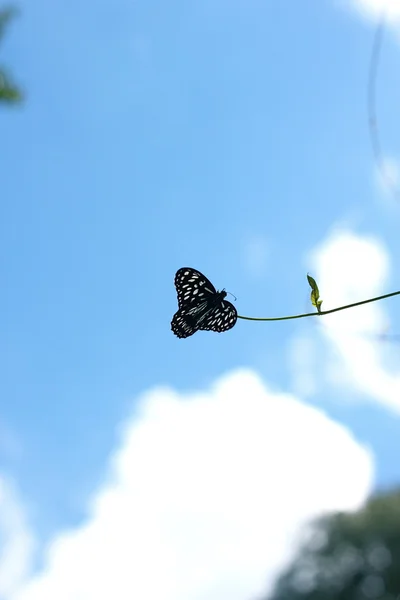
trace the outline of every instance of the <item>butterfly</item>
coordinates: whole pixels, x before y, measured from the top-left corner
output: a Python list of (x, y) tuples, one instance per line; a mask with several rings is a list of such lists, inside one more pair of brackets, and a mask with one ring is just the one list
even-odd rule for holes
[(217, 332), (223, 332), (229, 330), (237, 323), (237, 312), (233, 304), (225, 300), (227, 294), (225, 290), (217, 291), (210, 281), (200, 272), (190, 267), (184, 267), (177, 271), (174, 282), (176, 288), (179, 308), (171, 322), (171, 328), (176, 337), (183, 338), (191, 336), (198, 330), (209, 330)]

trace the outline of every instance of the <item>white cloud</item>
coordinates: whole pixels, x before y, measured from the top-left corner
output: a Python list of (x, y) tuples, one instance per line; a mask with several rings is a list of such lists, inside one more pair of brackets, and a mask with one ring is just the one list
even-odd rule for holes
[(323, 412), (304, 404), (294, 397), (272, 392), (252, 371), (235, 371), (218, 380), (210, 391), (182, 396), (168, 389), (159, 389), (144, 395), (133, 419), (125, 425), (119, 450), (112, 457), (108, 477), (93, 499), (88, 520), (80, 527), (58, 535), (50, 545), (44, 558), (44, 568), (16, 593), (7, 595), (7, 600), (103, 600), (111, 598), (153, 600), (246, 600), (266, 592), (279, 568), (292, 556), (300, 526), (308, 519), (325, 511), (355, 509), (363, 503), (371, 489), (373, 467), (370, 452), (359, 445), (347, 429), (328, 418)]
[(0, 598), (4, 598), (10, 596), (19, 586), (30, 570), (34, 547), (33, 538), (29, 531), (21, 504), (11, 484), (5, 478), (0, 476)]
[(381, 18), (384, 13), (386, 21), (395, 25), (400, 25), (400, 0), (347, 0), (346, 5), (354, 9), (367, 19), (377, 20)]
[[(399, 298), (394, 298), (347, 310), (318, 318), (322, 333), (328, 344), (324, 347), (329, 353), (329, 360), (324, 361), (330, 371), (324, 373), (333, 383), (355, 390), (366, 398), (382, 404), (400, 413), (400, 369), (395, 365), (390, 365), (385, 346), (376, 342), (376, 335), (386, 331), (390, 323), (386, 312), (390, 303), (399, 303)], [(376, 237), (358, 236), (350, 231), (336, 230), (313, 252), (312, 258), (323, 304), (325, 310), (365, 299), (393, 291), (388, 289), (389, 257), (382, 243)]]
[(265, 237), (256, 235), (254, 235), (245, 242), (243, 250), (243, 261), (245, 269), (252, 277), (259, 278), (265, 276), (268, 264), (270, 253), (270, 247), (268, 242)]

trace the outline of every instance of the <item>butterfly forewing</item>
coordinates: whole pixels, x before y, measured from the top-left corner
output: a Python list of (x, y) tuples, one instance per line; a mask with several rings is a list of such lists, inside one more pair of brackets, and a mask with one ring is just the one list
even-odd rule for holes
[(199, 303), (207, 298), (213, 297), (216, 293), (216, 289), (206, 277), (197, 270), (188, 267), (179, 269), (175, 276), (175, 284), (177, 292), (178, 302), (179, 308), (183, 308), (195, 304)]

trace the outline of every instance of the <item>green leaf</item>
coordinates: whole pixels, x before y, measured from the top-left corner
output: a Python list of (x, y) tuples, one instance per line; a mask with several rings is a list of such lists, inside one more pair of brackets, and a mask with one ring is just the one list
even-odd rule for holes
[(312, 305), (316, 307), (318, 312), (320, 313), (321, 312), (321, 308), (322, 300), (319, 299), (319, 290), (316, 282), (314, 278), (307, 274), (307, 276), (308, 282), (311, 288), (311, 294), (310, 296)]
[(11, 83), (8, 77), (4, 71), (0, 69), (0, 102), (18, 102), (22, 100), (22, 95), (19, 89)]
[(20, 92), (18, 89), (9, 87), (10, 88), (6, 88), (0, 89), (0, 101), (14, 103), (12, 102), (17, 102), (21, 101), (22, 97)]

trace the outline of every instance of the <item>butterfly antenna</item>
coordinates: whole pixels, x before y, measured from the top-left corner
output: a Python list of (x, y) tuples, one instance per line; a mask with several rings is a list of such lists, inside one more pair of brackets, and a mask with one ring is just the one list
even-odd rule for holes
[(235, 296), (231, 293), (227, 291), (227, 293), (231, 295), (235, 300), (236, 302), (237, 300), (236, 296)]

